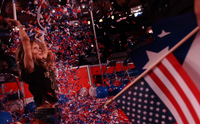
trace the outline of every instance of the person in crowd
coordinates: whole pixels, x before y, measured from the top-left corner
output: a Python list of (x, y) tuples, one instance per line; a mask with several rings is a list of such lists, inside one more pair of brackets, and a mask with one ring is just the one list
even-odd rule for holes
[[(98, 44), (100, 56), (100, 59), (101, 63), (105, 63), (110, 60), (110, 59), (112, 56), (112, 50), (111, 49), (107, 49), (103, 44), (99, 43)], [(97, 55), (95, 59), (95, 64), (99, 64), (98, 57)]]
[(115, 46), (115, 51), (116, 53), (120, 52), (120, 48), (119, 39), (119, 34), (116, 33), (113, 37), (113, 41)]
[(127, 44), (127, 37), (126, 32), (125, 34), (124, 32), (120, 34), (119, 38), (121, 42), (121, 46), (122, 44), (121, 48), (121, 52), (127, 51), (126, 50), (126, 48), (125, 48)]
[(152, 34), (148, 34), (147, 43), (151, 43), (154, 39)]
[(24, 29), (24, 27), (20, 22), (20, 21), (8, 18), (5, 18), (5, 20), (9, 26), (15, 26), (20, 29), (19, 30), (19, 34), (22, 42), (18, 47), (16, 53), (16, 60), (18, 67), (20, 71), (20, 79), (26, 83), (29, 84), (29, 89), (32, 94), (34, 98), (34, 101), (37, 107), (35, 108), (34, 115), (34, 124), (38, 124), (43, 123), (53, 124), (58, 123), (55, 121), (58, 121), (56, 114), (57, 109), (56, 108), (56, 104), (58, 100), (56, 96), (55, 90), (57, 90), (57, 86), (55, 80), (55, 76), (52, 66), (53, 68), (53, 55), (52, 51), (48, 50), (46, 43), (45, 45), (44, 37), (40, 35), (40, 30), (33, 29), (36, 32), (39, 40), (30, 40), (29, 36), (27, 34)]

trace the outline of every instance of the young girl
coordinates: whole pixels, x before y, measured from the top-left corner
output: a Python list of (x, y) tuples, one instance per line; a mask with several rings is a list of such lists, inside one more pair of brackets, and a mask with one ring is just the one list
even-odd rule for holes
[[(21, 73), (20, 78), (28, 84), (29, 84), (29, 89), (33, 96), (34, 96), (34, 100), (37, 107), (36, 108), (34, 114), (34, 124), (44, 123), (48, 123), (53, 124), (55, 123), (56, 117), (55, 118), (56, 113), (55, 104), (58, 100), (56, 96), (55, 91), (57, 87), (55, 81), (55, 77), (54, 72), (52, 68), (52, 51), (48, 50), (43, 37), (39, 34), (38, 33), (39, 42), (33, 41), (31, 41), (27, 34), (23, 29), (24, 28), (19, 21), (13, 19), (7, 18), (4, 20), (11, 26), (15, 26), (19, 28), (19, 32), (22, 43), (18, 46), (16, 54), (16, 61), (20, 70)], [(37, 29), (36, 32), (38, 32)]]

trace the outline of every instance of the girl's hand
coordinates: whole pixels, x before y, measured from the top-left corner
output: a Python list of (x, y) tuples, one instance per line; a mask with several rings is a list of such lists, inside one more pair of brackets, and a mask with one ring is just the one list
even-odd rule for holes
[(4, 19), (6, 23), (10, 26), (17, 26), (21, 25), (20, 21), (14, 19), (8, 18), (6, 18)]

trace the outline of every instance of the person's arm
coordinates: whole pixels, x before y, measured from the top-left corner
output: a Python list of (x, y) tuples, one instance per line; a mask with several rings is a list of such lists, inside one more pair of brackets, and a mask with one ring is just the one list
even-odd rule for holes
[(195, 0), (194, 3), (194, 10), (196, 15), (197, 21), (198, 26), (200, 27), (200, 0)]
[(34, 32), (38, 33), (38, 39), (40, 40), (39, 43), (40, 46), (43, 53), (43, 57), (46, 61), (48, 54), (48, 49), (46, 44), (44, 40), (44, 36), (43, 38), (41, 30), (37, 29), (39, 28), (34, 28)]
[(53, 53), (51, 50), (48, 50), (47, 59), (48, 66), (52, 69), (53, 69), (53, 61), (54, 59), (53, 56), (54, 58)]
[(24, 66), (26, 70), (30, 73), (33, 72), (34, 68), (34, 64), (32, 54), (31, 48), (30, 39), (26, 32), (25, 32), (23, 28), (25, 27), (18, 21), (13, 19), (7, 18), (5, 18), (5, 21), (9, 24), (7, 25), (13, 26), (17, 26), (18, 29), (19, 27), (19, 34), (22, 42), (24, 53)]
[(39, 43), (43, 52), (43, 58), (46, 59), (47, 59), (48, 51), (48, 49), (46, 44), (44, 40), (44, 37), (42, 36), (37, 37), (41, 40), (40, 41)]

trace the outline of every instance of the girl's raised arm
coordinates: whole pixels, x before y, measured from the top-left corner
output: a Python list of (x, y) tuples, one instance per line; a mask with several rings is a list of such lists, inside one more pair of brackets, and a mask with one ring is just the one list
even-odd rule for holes
[(26, 32), (25, 33), (24, 26), (18, 21), (13, 19), (7, 18), (5, 18), (5, 20), (8, 24), (10, 26), (17, 26), (15, 27), (19, 28), (19, 32), (23, 47), (24, 53), (24, 66), (26, 70), (30, 73), (34, 71), (34, 64), (32, 54), (31, 48), (30, 39)]

